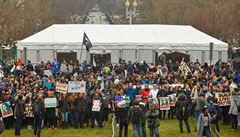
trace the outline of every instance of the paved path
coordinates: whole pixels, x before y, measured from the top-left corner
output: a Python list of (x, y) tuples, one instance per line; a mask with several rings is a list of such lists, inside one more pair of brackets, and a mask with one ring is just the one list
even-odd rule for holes
[(87, 17), (85, 24), (110, 24), (110, 22), (108, 20), (106, 15), (104, 14), (106, 13), (101, 12), (98, 6), (99, 5), (95, 5), (92, 10), (91, 9)]

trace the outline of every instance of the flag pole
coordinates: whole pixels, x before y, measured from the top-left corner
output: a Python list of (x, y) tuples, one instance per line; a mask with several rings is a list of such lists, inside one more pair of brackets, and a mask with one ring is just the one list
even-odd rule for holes
[(82, 43), (80, 54), (80, 60), (79, 60), (81, 63), (82, 52), (83, 48), (83, 44)]

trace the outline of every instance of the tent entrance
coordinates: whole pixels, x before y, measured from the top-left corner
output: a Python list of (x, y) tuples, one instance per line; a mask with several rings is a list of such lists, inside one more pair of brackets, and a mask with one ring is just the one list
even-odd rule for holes
[(111, 62), (111, 53), (105, 53), (103, 54), (99, 53), (101, 54), (95, 53), (91, 53), (91, 63), (95, 65), (100, 66), (108, 64), (112, 63)]
[(57, 55), (57, 60), (59, 61), (63, 61), (64, 60), (68, 62), (71, 60), (74, 61), (78, 60), (77, 59), (77, 53), (75, 52), (58, 52)]

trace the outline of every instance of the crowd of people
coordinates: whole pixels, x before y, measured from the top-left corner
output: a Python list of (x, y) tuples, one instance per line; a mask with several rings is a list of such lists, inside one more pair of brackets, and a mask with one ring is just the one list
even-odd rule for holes
[[(225, 124), (231, 123), (232, 129), (236, 131), (240, 124), (239, 101), (240, 69), (233, 69), (230, 64), (220, 60), (213, 65), (202, 64), (197, 60), (194, 62), (187, 62), (188, 72), (183, 72), (178, 70), (182, 63), (170, 61), (165, 64), (160, 62), (157, 64), (148, 64), (144, 61), (134, 63), (119, 59), (119, 63), (114, 65), (110, 64), (95, 66), (84, 63), (70, 61), (68, 62), (64, 61), (60, 62), (56, 60), (52, 62), (43, 62), (34, 65), (28, 60), (26, 64), (20, 59), (14, 63), (2, 62), (0, 68), (0, 102), (9, 105), (13, 112), (13, 115), (5, 116), (2, 110), (1, 120), (4, 124), (6, 129), (11, 129), (15, 124), (15, 136), (19, 136), (22, 127), (27, 127), (28, 130), (34, 129), (34, 135), (40, 137), (42, 127), (48, 127), (48, 130), (53, 130), (59, 127), (64, 129), (73, 128), (97, 128), (95, 127), (104, 128), (108, 120), (110, 113), (115, 116), (119, 131), (119, 137), (123, 137), (122, 136), (124, 130), (124, 137), (128, 137), (128, 125), (132, 124), (134, 132), (134, 137), (147, 137), (146, 128), (149, 128), (150, 133), (150, 137), (156, 136), (160, 136), (159, 130), (160, 120), (178, 118), (180, 131), (183, 134), (183, 122), (185, 123), (188, 133), (195, 131), (196, 137), (200, 137), (204, 135), (208, 137), (216, 136), (220, 137), (220, 130), (219, 125), (221, 120)], [(56, 92), (56, 83), (67, 83), (70, 81), (86, 81), (86, 88), (84, 92), (76, 93), (68, 93)], [(161, 109), (161, 98), (167, 97), (175, 93), (177, 101), (167, 109)], [(220, 105), (217, 93), (231, 93), (231, 98), (226, 106)], [(44, 100), (47, 98), (56, 98), (58, 104), (54, 107), (46, 107)], [(188, 121), (189, 116), (195, 117), (196, 124), (195, 127), (190, 128)]]

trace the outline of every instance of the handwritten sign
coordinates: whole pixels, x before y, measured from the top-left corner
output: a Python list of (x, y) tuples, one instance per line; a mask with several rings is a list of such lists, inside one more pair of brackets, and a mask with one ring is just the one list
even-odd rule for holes
[(26, 117), (34, 117), (32, 106), (32, 104), (26, 104)]
[(71, 93), (81, 93), (86, 91), (86, 82), (84, 81), (69, 81), (68, 84), (68, 92)]
[(230, 106), (231, 104), (231, 100), (232, 94), (230, 93), (216, 93), (215, 95), (217, 99), (218, 97), (218, 104), (221, 106)]
[(45, 108), (55, 108), (57, 105), (57, 99), (55, 98), (45, 98), (44, 102), (45, 104)]
[(66, 94), (68, 91), (68, 84), (64, 83), (57, 82), (56, 85), (56, 92), (62, 93)]
[(92, 111), (97, 112), (101, 111), (100, 110), (100, 100), (93, 100), (93, 102)]

